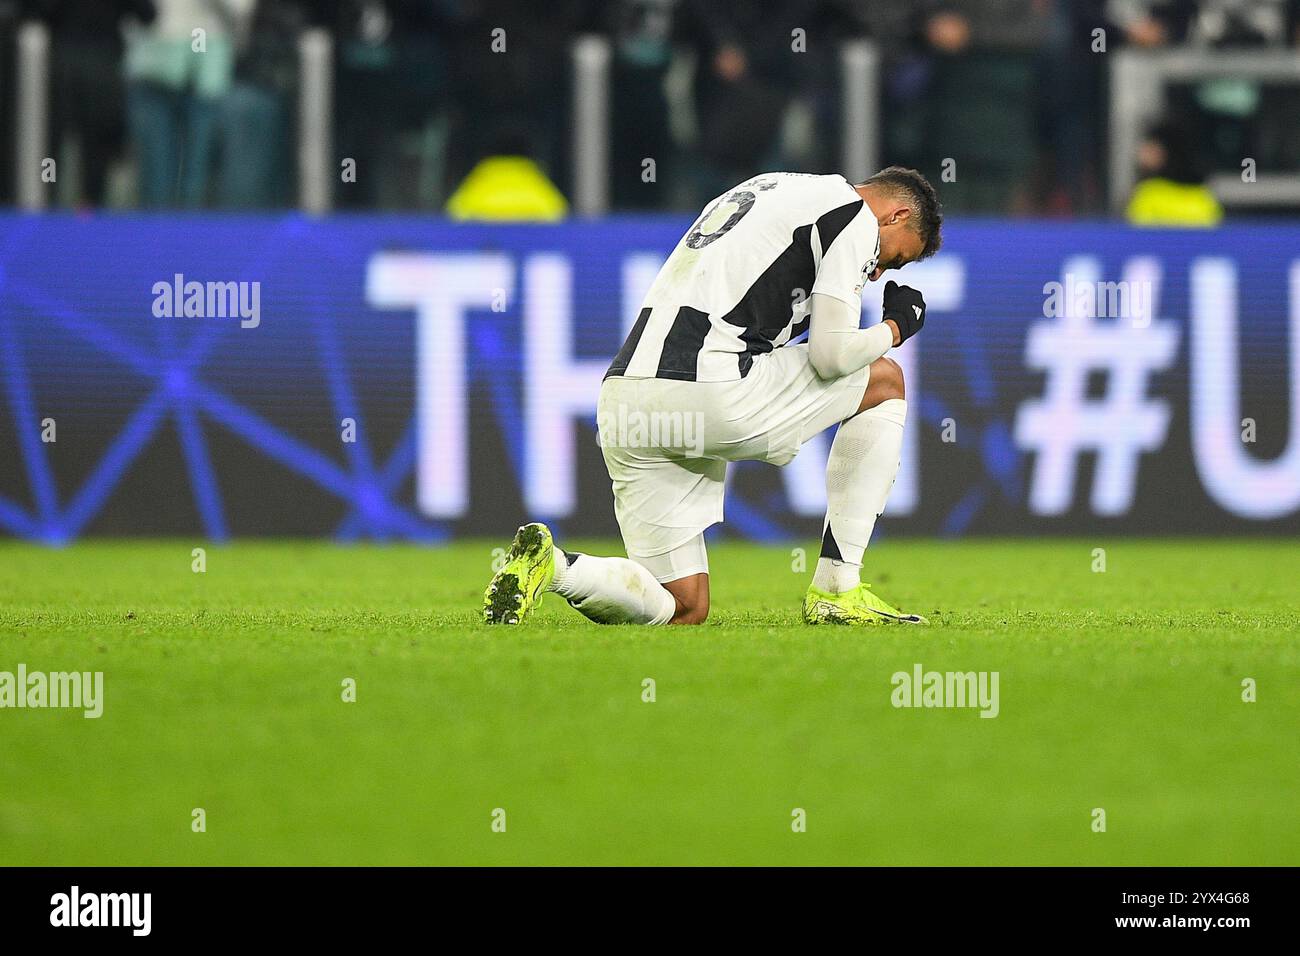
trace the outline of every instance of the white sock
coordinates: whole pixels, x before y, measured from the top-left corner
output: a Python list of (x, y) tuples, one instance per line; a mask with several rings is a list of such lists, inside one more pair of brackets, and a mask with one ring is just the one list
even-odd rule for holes
[(883, 511), (900, 463), (903, 431), (907, 406), (904, 399), (890, 399), (853, 417), (840, 425), (829, 456), (826, 476), (828, 506), (821, 553), (813, 579), (813, 586), (833, 594), (851, 590), (860, 584), (860, 567), (877, 518)]
[(669, 623), (676, 611), (676, 602), (671, 593), (643, 566), (627, 558), (599, 557), (574, 553), (566, 554), (556, 547), (556, 574), (549, 589), (563, 597), (578, 611), (593, 621), (608, 624), (626, 623), (659, 625)]
[(861, 582), (860, 577), (860, 565), (853, 564), (824, 557), (819, 557), (814, 574), (813, 585), (819, 589), (834, 594), (840, 594), (857, 588)]

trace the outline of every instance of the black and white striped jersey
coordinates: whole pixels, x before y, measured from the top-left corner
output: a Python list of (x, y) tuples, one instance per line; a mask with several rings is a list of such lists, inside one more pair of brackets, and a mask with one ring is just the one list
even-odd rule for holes
[(862, 285), (879, 257), (879, 236), (876, 218), (848, 181), (840, 176), (778, 172), (756, 176), (712, 201), (671, 253), (648, 292), (634, 326), (606, 375), (708, 382), (734, 381), (747, 375), (755, 356), (785, 345), (808, 330), (811, 294), (829, 295), (859, 310)]

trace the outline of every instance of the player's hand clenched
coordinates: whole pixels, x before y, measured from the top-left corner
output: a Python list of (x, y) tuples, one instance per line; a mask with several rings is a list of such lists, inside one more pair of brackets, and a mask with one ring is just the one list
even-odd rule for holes
[(883, 313), (882, 320), (892, 322), (897, 330), (895, 346), (900, 345), (923, 327), (925, 315), (925, 302), (920, 292), (908, 286), (901, 286), (890, 279), (885, 286), (883, 297)]

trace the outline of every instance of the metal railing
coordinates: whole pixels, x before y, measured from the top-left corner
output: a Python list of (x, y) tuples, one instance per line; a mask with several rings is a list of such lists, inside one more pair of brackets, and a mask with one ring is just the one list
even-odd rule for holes
[[(581, 216), (598, 216), (609, 211), (613, 48), (605, 37), (590, 35), (577, 38), (571, 48), (573, 78), (572, 193), (574, 211)], [(296, 147), (299, 208), (315, 215), (332, 210), (340, 169), (334, 146), (334, 39), (328, 31), (318, 28), (305, 31), (298, 40), (299, 76)], [(39, 210), (48, 205), (48, 185), (41, 174), (50, 146), (49, 122), (51, 41), (47, 25), (34, 21), (22, 24), (17, 35), (17, 78), (15, 128), (15, 193), (20, 209)], [(840, 73), (842, 88), (842, 172), (852, 178), (863, 179), (876, 169), (879, 152), (879, 53), (870, 41), (858, 40), (845, 43), (840, 50)]]
[(17, 76), (15, 103), (15, 198), (20, 209), (35, 211), (44, 208), (46, 201), (46, 186), (42, 174), (45, 159), (49, 158), (50, 56), (50, 30), (42, 23), (33, 21), (21, 24), (16, 37)]
[(326, 29), (314, 28), (305, 31), (299, 38), (298, 46), (300, 71), (298, 114), (298, 144), (299, 206), (304, 212), (323, 215), (333, 207), (334, 185), (341, 169), (333, 160), (334, 147), (333, 140), (333, 37)]
[[(1300, 56), (1290, 51), (1216, 51), (1181, 49), (1165, 51), (1116, 51), (1110, 59), (1109, 195), (1112, 208), (1121, 212), (1137, 178), (1134, 160), (1143, 132), (1165, 109), (1165, 91), (1169, 83), (1229, 78), (1300, 85)], [(582, 36), (571, 49), (573, 76), (573, 206), (578, 215), (595, 216), (608, 212), (610, 196), (611, 45), (601, 36)], [(331, 210), (339, 170), (333, 154), (333, 39), (326, 30), (313, 28), (299, 38), (298, 150), (299, 208), (317, 214)], [(22, 24), (17, 33), (14, 155), (16, 203), (23, 210), (40, 210), (48, 204), (48, 184), (43, 174), (50, 147), (49, 119), (51, 43), (49, 28), (35, 21)], [(879, 51), (870, 41), (850, 41), (840, 49), (842, 172), (853, 179), (865, 178), (878, 167), (879, 155)], [(1255, 183), (1240, 184), (1228, 176), (1212, 176), (1211, 185), (1227, 201), (1238, 204), (1300, 203), (1300, 176), (1264, 172)]]
[(610, 42), (603, 37), (589, 35), (578, 38), (571, 50), (574, 78), (573, 101), (573, 208), (579, 215), (596, 216), (608, 211), (610, 192), (609, 158), (610, 154), (610, 80), (612, 55)]
[[(608, 212), (610, 192), (610, 129), (612, 48), (608, 40), (595, 35), (580, 37), (572, 47), (574, 85), (573, 102), (573, 195), (575, 212), (592, 217)], [(866, 178), (878, 169), (879, 143), (879, 55), (875, 44), (864, 39), (846, 42), (839, 48), (842, 91), (841, 161), (843, 174), (855, 181)]]
[(880, 60), (878, 51), (873, 43), (862, 39), (844, 43), (840, 50), (842, 97), (841, 135), (842, 139), (841, 173), (853, 183), (864, 180), (879, 169), (879, 90)]
[[(1290, 51), (1216, 51), (1189, 48), (1163, 51), (1120, 50), (1110, 55), (1109, 197), (1112, 210), (1122, 212), (1137, 179), (1135, 157), (1146, 127), (1161, 116), (1165, 108), (1165, 91), (1168, 83), (1229, 78), (1300, 85), (1300, 55)], [(1270, 196), (1290, 195), (1293, 200), (1300, 197), (1300, 176), (1268, 176)], [(1240, 201), (1257, 182), (1244, 189), (1230, 188), (1222, 196)], [(1224, 179), (1215, 176), (1210, 183), (1224, 187)], [(1251, 198), (1260, 199), (1265, 191), (1261, 189)]]

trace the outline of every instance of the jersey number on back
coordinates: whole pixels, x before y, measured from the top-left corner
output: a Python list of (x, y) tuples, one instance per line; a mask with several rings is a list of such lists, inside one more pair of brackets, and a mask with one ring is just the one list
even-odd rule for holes
[[(722, 198), (706, 211), (692, 228), (685, 240), (685, 244), (692, 249), (701, 249), (723, 236), (738, 224), (754, 205), (756, 197), (752, 191), (737, 190)], [(722, 208), (728, 205), (738, 206), (720, 227), (707, 233), (702, 231)]]

